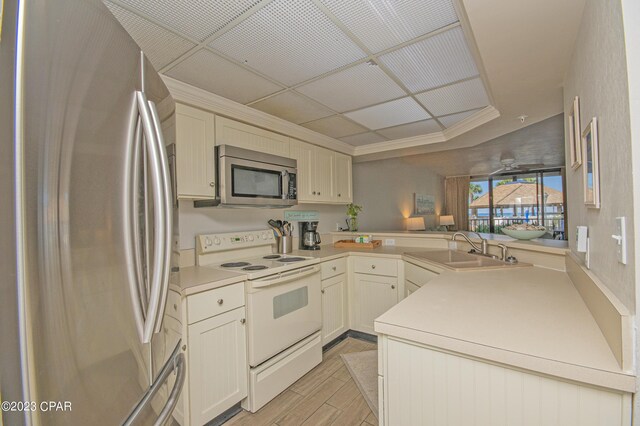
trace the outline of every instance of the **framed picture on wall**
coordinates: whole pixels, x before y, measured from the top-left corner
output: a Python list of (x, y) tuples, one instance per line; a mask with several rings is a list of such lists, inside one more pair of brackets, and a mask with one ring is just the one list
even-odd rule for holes
[(574, 99), (572, 107), (568, 118), (569, 138), (570, 151), (571, 167), (576, 170), (582, 163), (581, 135), (580, 114), (579, 98), (577, 95)]
[(598, 137), (597, 118), (593, 117), (591, 121), (587, 126), (582, 133), (582, 145), (584, 160), (584, 166), (583, 170), (584, 180), (584, 202), (587, 207), (592, 208), (600, 208), (599, 164), (598, 147)]
[(435, 197), (432, 195), (426, 195), (414, 193), (414, 215), (435, 215)]

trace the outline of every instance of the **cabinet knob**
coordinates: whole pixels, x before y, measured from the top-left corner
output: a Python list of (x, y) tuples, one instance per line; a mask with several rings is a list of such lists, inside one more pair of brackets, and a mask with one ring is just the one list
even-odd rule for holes
[(215, 182), (210, 182), (209, 185), (210, 187), (214, 187), (215, 186)]
[(336, 265), (335, 267), (334, 265), (332, 268), (333, 271), (336, 271), (337, 269)]
[(325, 290), (323, 288), (321, 291), (322, 294), (325, 294)]
[(218, 305), (222, 305), (224, 301), (222, 300), (224, 299), (218, 299), (217, 301)]
[(392, 284), (391, 289), (395, 289), (395, 287), (397, 286), (393, 285)]
[(371, 268), (374, 269), (377, 267), (375, 265), (371, 265)]
[(319, 193), (318, 191), (318, 195), (321, 195), (320, 191)]
[(187, 347), (186, 343), (185, 345), (183, 345), (181, 349), (184, 351), (186, 351)]
[(341, 197), (341, 195), (342, 194), (338, 193), (338, 197)]
[(246, 319), (244, 318), (243, 317), (240, 321), (241, 324), (245, 324), (246, 323)]
[(177, 310), (177, 304), (173, 304), (173, 308), (176, 312)]
[(316, 195), (316, 191), (313, 191), (312, 194), (315, 195)]

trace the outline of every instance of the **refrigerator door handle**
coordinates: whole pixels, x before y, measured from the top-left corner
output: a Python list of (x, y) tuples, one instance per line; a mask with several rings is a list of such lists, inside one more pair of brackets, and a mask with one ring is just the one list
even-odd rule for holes
[(159, 414), (157, 419), (154, 423), (154, 426), (162, 426), (166, 423), (178, 402), (179, 397), (183, 387), (186, 375), (186, 366), (185, 357), (181, 350), (181, 339), (174, 349), (170, 357), (154, 382), (125, 421), (122, 426), (130, 426), (136, 424), (137, 419), (154, 397), (168, 379), (170, 374), (175, 371), (176, 375), (176, 380), (165, 405)]
[(142, 343), (149, 343), (157, 328), (158, 313), (162, 299), (164, 268), (168, 268), (165, 254), (167, 250), (166, 246), (167, 236), (166, 216), (167, 210), (165, 206), (166, 200), (164, 173), (162, 169), (167, 165), (161, 161), (160, 157), (162, 153), (158, 148), (157, 134), (150, 109), (144, 92), (137, 91), (136, 96), (138, 108), (146, 143), (145, 148), (149, 162), (149, 169), (151, 176), (150, 182), (153, 196), (154, 233), (152, 253), (147, 253), (147, 258), (152, 266), (152, 270), (148, 272), (150, 283), (149, 288), (150, 292), (142, 336)]
[(160, 332), (168, 295), (169, 277), (171, 262), (171, 242), (173, 226), (172, 213), (173, 201), (171, 178), (169, 163), (162, 131), (160, 119), (155, 105), (152, 101), (148, 101), (149, 108), (156, 136), (155, 140), (158, 154), (160, 172), (162, 180), (162, 191), (160, 195), (164, 209), (164, 233), (165, 237), (162, 254), (163, 260), (162, 265), (158, 265), (158, 272), (160, 276), (160, 296), (154, 330), (156, 333)]
[(126, 218), (125, 223), (125, 250), (128, 258), (133, 259), (133, 263), (128, 263), (128, 281), (136, 326), (141, 342), (145, 343), (150, 340), (150, 335), (145, 335), (145, 325), (147, 317), (148, 292), (143, 272), (142, 257), (142, 250), (140, 237), (138, 193), (140, 181), (142, 154), (142, 125), (136, 96), (134, 100), (131, 115), (131, 127), (129, 139), (130, 147), (127, 171), (125, 178), (124, 206)]

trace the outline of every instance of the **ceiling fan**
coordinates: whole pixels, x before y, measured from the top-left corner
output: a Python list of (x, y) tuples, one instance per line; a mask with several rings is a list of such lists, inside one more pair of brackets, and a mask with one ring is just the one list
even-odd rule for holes
[(490, 176), (511, 172), (526, 172), (532, 169), (536, 169), (543, 168), (545, 165), (542, 163), (520, 164), (516, 162), (515, 158), (502, 158), (500, 161), (503, 167), (491, 173), (490, 172)]

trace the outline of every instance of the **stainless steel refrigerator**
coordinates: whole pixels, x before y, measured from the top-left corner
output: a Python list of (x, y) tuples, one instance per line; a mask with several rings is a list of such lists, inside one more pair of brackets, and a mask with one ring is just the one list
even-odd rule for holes
[(165, 145), (174, 141), (174, 102), (165, 86), (133, 40), (99, 0), (6, 0), (0, 44), (1, 67), (0, 132), (2, 139), (2, 271), (0, 375), (3, 402), (16, 403), (2, 414), (6, 424), (78, 425), (163, 424), (170, 419), (184, 381), (185, 367), (179, 336), (168, 336), (162, 325), (171, 268), (172, 245), (176, 239), (169, 169)]

